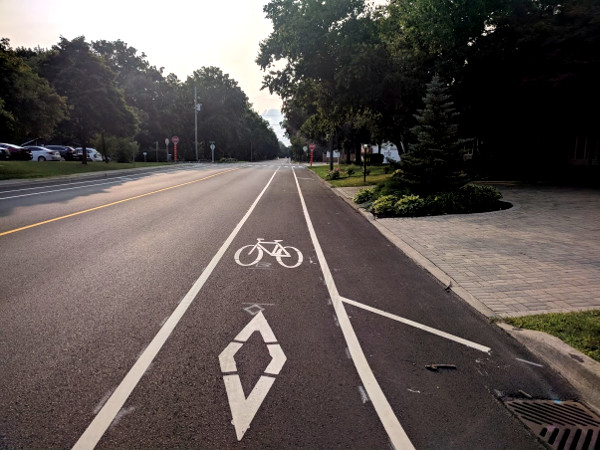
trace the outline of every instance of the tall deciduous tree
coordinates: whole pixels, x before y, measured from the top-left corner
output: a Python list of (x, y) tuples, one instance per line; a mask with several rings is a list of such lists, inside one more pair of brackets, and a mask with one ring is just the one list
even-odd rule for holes
[[(43, 69), (43, 74), (47, 77), (58, 92), (67, 97), (70, 108), (70, 119), (63, 123), (66, 131), (71, 133), (85, 151), (94, 135), (105, 132), (115, 136), (133, 136), (136, 125), (136, 117), (125, 101), (122, 91), (117, 88), (115, 81), (115, 75), (99, 56), (93, 53), (84, 37), (79, 37), (69, 41), (63, 37), (49, 55)], [(82, 163), (86, 164), (86, 158), (82, 157)]]
[(38, 76), (10, 47), (8, 39), (1, 39), (0, 44), (0, 135), (7, 141), (20, 143), (33, 138), (50, 138), (57, 124), (67, 116), (66, 102), (64, 97), (59, 96), (46, 80)]
[(363, 0), (336, 0), (324, 2), (285, 0), (273, 0), (263, 9), (273, 24), (273, 33), (261, 43), (257, 63), (266, 73), (263, 86), (282, 97), (285, 111), (302, 110), (302, 114), (294, 114), (295, 118), (306, 116), (306, 122), (298, 128), (300, 133), (323, 144), (328, 143), (331, 150), (335, 139), (343, 132), (344, 124), (352, 123), (356, 117), (369, 107), (372, 89), (378, 86), (377, 81), (365, 82), (369, 75), (378, 70), (377, 64), (366, 56), (375, 48), (373, 41), (377, 35), (370, 13)]

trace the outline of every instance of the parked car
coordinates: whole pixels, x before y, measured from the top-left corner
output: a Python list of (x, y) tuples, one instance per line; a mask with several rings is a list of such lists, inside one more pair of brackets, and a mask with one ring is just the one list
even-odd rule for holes
[(10, 152), (7, 148), (1, 147), (0, 148), (0, 160), (5, 160), (10, 158)]
[(59, 151), (61, 157), (65, 159), (66, 161), (70, 161), (74, 160), (75, 149), (74, 148), (69, 146), (59, 145), (50, 144), (45, 146), (46, 148), (54, 150)]
[[(102, 162), (103, 158), (101, 154), (97, 150), (93, 148), (88, 147), (86, 148), (87, 156), (87, 160), (90, 161)], [(83, 151), (82, 147), (77, 147), (75, 150), (74, 158), (80, 160), (82, 159)]]
[(24, 148), (31, 150), (32, 154), (32, 160), (40, 162), (47, 161), (60, 161), (61, 157), (60, 153), (56, 150), (50, 149), (40, 146), (25, 146)]
[(31, 151), (23, 147), (17, 145), (5, 143), (0, 143), (0, 147), (5, 149), (9, 151), (11, 160), (32, 160), (32, 155)]

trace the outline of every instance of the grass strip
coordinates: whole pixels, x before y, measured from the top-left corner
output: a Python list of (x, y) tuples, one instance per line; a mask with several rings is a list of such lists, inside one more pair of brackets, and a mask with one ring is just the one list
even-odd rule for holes
[(164, 165), (167, 163), (122, 163), (112, 162), (108, 163), (100, 162), (89, 162), (85, 166), (81, 162), (73, 161), (48, 161), (44, 162), (30, 161), (2, 161), (0, 164), (0, 180), (13, 179), (22, 179), (41, 178), (104, 171), (148, 167), (156, 167), (160, 165)]
[(532, 330), (541, 331), (559, 338), (572, 347), (576, 349), (599, 362), (600, 362), (600, 310), (593, 310), (578, 312), (544, 314), (509, 318), (505, 319), (506, 322), (514, 326)]
[[(391, 172), (387, 174), (385, 172), (387, 166), (368, 166), (367, 169), (369, 173), (366, 178), (366, 184), (364, 181), (362, 166), (352, 165), (343, 165), (334, 165), (334, 168), (340, 168), (342, 172), (340, 178), (332, 180), (328, 179), (327, 175), (329, 171), (329, 165), (322, 165), (310, 167), (317, 175), (328, 182), (334, 187), (354, 187), (367, 186), (381, 183), (392, 176), (392, 171), (388, 168)], [(348, 175), (348, 169), (352, 168), (354, 171), (353, 175)]]

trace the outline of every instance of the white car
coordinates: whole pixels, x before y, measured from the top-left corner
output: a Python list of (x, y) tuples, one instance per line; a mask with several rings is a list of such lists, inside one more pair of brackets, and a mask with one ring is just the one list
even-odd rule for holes
[(60, 152), (40, 146), (27, 146), (23, 147), (31, 151), (32, 155), (32, 160), (41, 162), (44, 161), (60, 161), (61, 157)]
[[(87, 161), (102, 162), (103, 158), (100, 152), (93, 148), (87, 147), (86, 149), (87, 157)], [(81, 160), (83, 151), (82, 147), (77, 147), (74, 154), (75, 158)]]

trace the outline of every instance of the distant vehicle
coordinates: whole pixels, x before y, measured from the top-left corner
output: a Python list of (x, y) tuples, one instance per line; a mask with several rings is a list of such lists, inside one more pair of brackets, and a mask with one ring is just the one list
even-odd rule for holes
[[(88, 147), (86, 148), (87, 156), (87, 160), (89, 161), (102, 162), (103, 158), (100, 152), (93, 148)], [(80, 160), (82, 159), (83, 151), (82, 147), (77, 147), (75, 150), (74, 158)]]
[(50, 149), (40, 146), (25, 146), (24, 148), (31, 150), (32, 154), (32, 159), (39, 162), (48, 161), (60, 161), (61, 157), (60, 153), (56, 150)]
[(23, 147), (17, 145), (6, 143), (0, 143), (0, 148), (4, 148), (10, 152), (10, 160), (23, 160), (27, 161), (32, 159), (32, 155), (31, 151)]
[(59, 151), (61, 157), (65, 159), (66, 161), (70, 161), (74, 160), (75, 149), (74, 148), (69, 146), (59, 145), (50, 144), (45, 146), (46, 148), (54, 150)]

